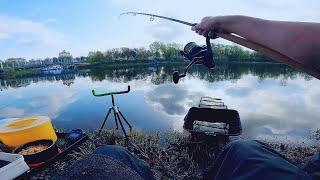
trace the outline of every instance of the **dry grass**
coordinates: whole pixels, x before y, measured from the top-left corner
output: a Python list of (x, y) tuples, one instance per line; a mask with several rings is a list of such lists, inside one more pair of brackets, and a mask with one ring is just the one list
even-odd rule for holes
[(79, 151), (72, 153), (73, 159), (80, 159), (85, 155), (90, 153), (97, 147), (104, 144), (114, 144), (123, 146), (128, 148), (128, 150), (149, 164), (153, 172), (156, 179), (200, 179), (200, 165), (208, 163), (212, 156), (214, 148), (212, 146), (200, 147), (200, 145), (194, 146), (189, 143), (186, 134), (174, 132), (160, 136), (159, 132), (147, 134), (136, 132), (130, 133), (130, 137), (128, 140), (112, 131), (103, 131), (100, 135), (96, 132), (91, 136), (91, 140), (83, 144), (79, 149)]
[(201, 179), (201, 171), (202, 167), (206, 166), (213, 157), (213, 152), (217, 146), (208, 144), (193, 144), (189, 142), (186, 134), (175, 132), (160, 135), (158, 132), (148, 134), (137, 132), (132, 132), (129, 139), (124, 138), (122, 135), (118, 134), (114, 131), (102, 131), (100, 135), (98, 132), (93, 132), (90, 136), (89, 140), (85, 142), (62, 160), (56, 162), (41, 172), (32, 177), (32, 179), (46, 179), (51, 177), (72, 164), (76, 161), (83, 158), (84, 156), (93, 152), (98, 146), (106, 144), (113, 145), (120, 145), (128, 148), (128, 150), (150, 165), (152, 171), (156, 179)]
[[(175, 132), (161, 134), (157, 132), (147, 134), (139, 132), (134, 132), (130, 133), (130, 138), (126, 139), (121, 135), (113, 131), (102, 131), (100, 135), (97, 131), (90, 134), (89, 140), (85, 142), (62, 160), (58, 161), (43, 171), (32, 177), (32, 179), (46, 179), (58, 173), (62, 170), (71, 165), (76, 161), (93, 152), (98, 146), (106, 144), (113, 145), (120, 145), (128, 148), (128, 150), (150, 165), (152, 171), (156, 179), (202, 179), (201, 174), (202, 171), (214, 157), (214, 152), (219, 146), (223, 146), (223, 143), (214, 141), (208, 141), (205, 143), (199, 143), (191, 142), (187, 135), (183, 133)], [(315, 149), (311, 147), (293, 147), (283, 143), (269, 143), (271, 146), (277, 149), (285, 156), (297, 165), (302, 165), (310, 156), (314, 154)]]

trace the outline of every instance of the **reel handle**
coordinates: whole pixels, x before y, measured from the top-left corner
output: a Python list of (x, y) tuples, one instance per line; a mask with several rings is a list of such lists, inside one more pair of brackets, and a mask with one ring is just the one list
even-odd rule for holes
[(185, 69), (185, 70), (183, 74), (179, 74), (179, 72), (177, 71), (174, 72), (172, 76), (172, 79), (175, 84), (177, 84), (181, 78), (186, 77), (186, 74), (190, 68), (193, 64), (199, 63), (203, 61), (202, 58), (204, 57), (195, 57), (188, 65)]
[(212, 47), (210, 42), (210, 38), (208, 37), (206, 37), (206, 44), (207, 48), (204, 62), (203, 60), (203, 65), (204, 65), (208, 68), (210, 69), (216, 66), (215, 65), (213, 58), (213, 52)]
[(186, 76), (186, 74), (185, 73), (180, 75), (178, 71), (175, 71), (172, 76), (173, 82), (176, 84), (178, 84), (179, 80), (180, 79)]
[(206, 42), (207, 50), (211, 55), (211, 57), (213, 57), (213, 53), (211, 44), (210, 39), (209, 37), (206, 37)]

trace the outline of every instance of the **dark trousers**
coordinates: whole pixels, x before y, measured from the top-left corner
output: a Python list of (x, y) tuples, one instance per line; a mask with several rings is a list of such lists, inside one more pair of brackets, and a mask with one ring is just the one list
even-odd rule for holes
[(284, 180), (288, 179), (292, 180), (301, 179), (305, 180), (312, 179), (317, 179), (317, 175), (316, 170), (319, 170), (320, 166), (319, 159), (319, 152), (317, 152), (313, 158), (307, 163), (305, 168), (303, 169), (296, 166), (275, 150), (266, 144), (258, 141), (247, 140), (245, 141), (235, 141), (230, 143), (223, 148), (219, 154), (214, 162), (214, 164), (205, 174), (205, 179), (233, 179), (242, 180), (246, 179), (263, 180), (278, 180), (276, 179)]
[(120, 146), (110, 145), (104, 145), (99, 147), (92, 153), (95, 154), (100, 154), (108, 156), (112, 158), (117, 161), (119, 161), (131, 168), (133, 170), (137, 172), (142, 178), (147, 179), (154, 179), (151, 171), (150, 167), (141, 160), (132, 155), (126, 148)]

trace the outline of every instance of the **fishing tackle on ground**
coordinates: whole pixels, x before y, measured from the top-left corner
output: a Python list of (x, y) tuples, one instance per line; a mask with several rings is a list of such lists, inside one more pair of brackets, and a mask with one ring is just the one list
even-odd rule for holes
[[(195, 64), (201, 64), (205, 66), (210, 69), (214, 67), (215, 66), (213, 58), (213, 53), (212, 48), (210, 42), (210, 38), (206, 37), (206, 45), (202, 46), (200, 46), (193, 42), (188, 43), (180, 53), (183, 57), (191, 61), (185, 69), (183, 74), (179, 74), (178, 70), (174, 72), (172, 78), (174, 83), (177, 84), (179, 81), (179, 79), (185, 77), (187, 72), (190, 68), (192, 66)], [(125, 12), (127, 13), (123, 13), (119, 16), (124, 15), (128, 15), (130, 14), (136, 16), (134, 15), (139, 15), (150, 16), (150, 20), (153, 21), (155, 17), (183, 24), (190, 26), (195, 26), (196, 24), (197, 23), (192, 23), (172, 18), (158, 15), (145, 13), (135, 12)]]

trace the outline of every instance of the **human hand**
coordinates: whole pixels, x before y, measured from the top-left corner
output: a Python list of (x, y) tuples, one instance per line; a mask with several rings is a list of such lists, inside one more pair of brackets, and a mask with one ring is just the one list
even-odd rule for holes
[(222, 22), (224, 21), (225, 17), (223, 16), (211, 17), (213, 16), (207, 16), (202, 19), (201, 22), (191, 28), (191, 29), (200, 35), (204, 36), (205, 37), (209, 37), (212, 39), (218, 38), (217, 37), (216, 33), (218, 32), (222, 32), (223, 31), (222, 26)]

